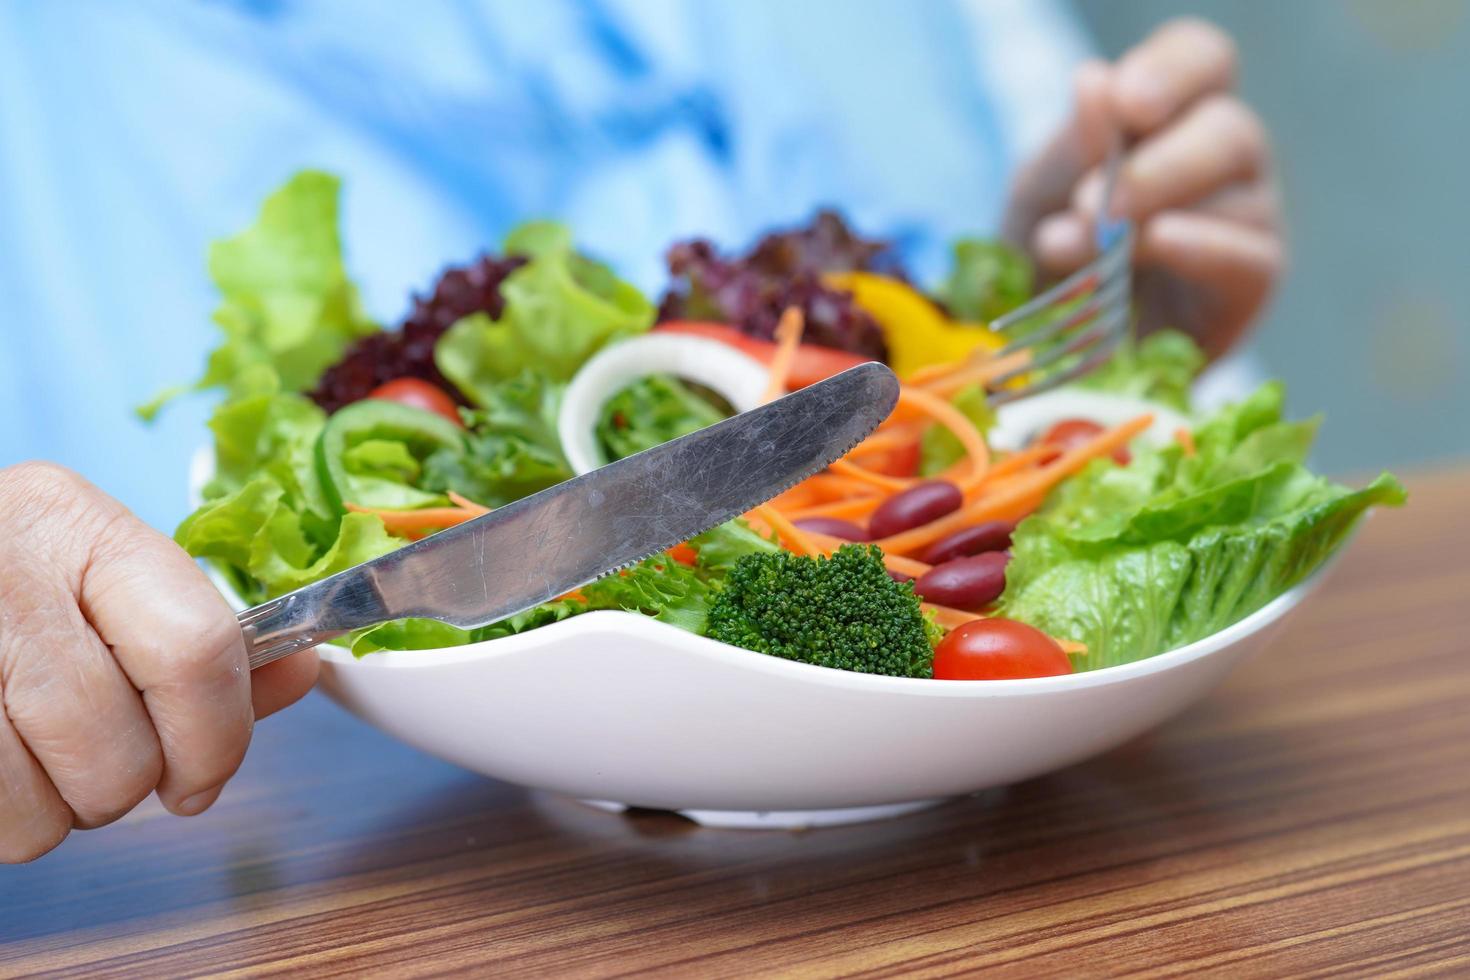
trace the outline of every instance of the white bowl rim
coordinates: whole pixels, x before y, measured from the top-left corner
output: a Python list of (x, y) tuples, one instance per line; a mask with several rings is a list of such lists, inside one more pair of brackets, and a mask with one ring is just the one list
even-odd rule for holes
[(1334, 562), (1330, 559), (1304, 580), (1237, 622), (1193, 643), (1130, 663), (1048, 677), (970, 681), (909, 678), (863, 673), (802, 663), (744, 649), (692, 633), (637, 613), (609, 610), (589, 612), (519, 634), (455, 647), (422, 650), (378, 651), (359, 659), (346, 649), (328, 644), (318, 648), (321, 658), (339, 668), (395, 670), (434, 669), (574, 643), (580, 635), (615, 631), (664, 648), (678, 646), (680, 656), (697, 655), (729, 667), (783, 676), (792, 681), (868, 693), (887, 692), (906, 695), (971, 698), (1007, 697), (1071, 691), (1122, 683), (1177, 667), (1219, 652), (1276, 622), (1304, 599)]

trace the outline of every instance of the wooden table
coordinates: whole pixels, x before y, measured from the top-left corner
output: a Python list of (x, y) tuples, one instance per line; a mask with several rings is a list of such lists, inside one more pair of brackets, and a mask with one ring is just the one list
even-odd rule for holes
[(1412, 479), (1410, 508), (1374, 518), (1326, 587), (1297, 616), (1272, 652), (1241, 669), (1212, 697), (1154, 735), (1064, 772), (896, 821), (802, 833), (713, 831), (658, 812), (622, 818), (471, 775), (393, 742), (317, 697), (261, 727), (246, 766), (211, 813), (186, 822), (148, 805), (112, 828), (77, 835), (33, 866), (0, 869), (0, 975), (150, 976), (217, 971), (417, 975), (453, 970), (599, 976), (632, 971), (682, 975), (947, 973), (989, 966), (1001, 974), (1326, 975), (1470, 971), (1470, 470)]

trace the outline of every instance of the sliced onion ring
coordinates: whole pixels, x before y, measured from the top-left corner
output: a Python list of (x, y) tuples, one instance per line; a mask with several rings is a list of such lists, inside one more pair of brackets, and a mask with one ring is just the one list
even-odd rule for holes
[(653, 333), (618, 342), (598, 352), (581, 367), (567, 388), (558, 417), (558, 435), (564, 452), (574, 471), (580, 475), (608, 463), (595, 432), (602, 407), (615, 395), (638, 380), (656, 374), (666, 374), (702, 385), (721, 395), (737, 412), (747, 411), (760, 405), (768, 377), (767, 367), (743, 352), (714, 340), (696, 336)]

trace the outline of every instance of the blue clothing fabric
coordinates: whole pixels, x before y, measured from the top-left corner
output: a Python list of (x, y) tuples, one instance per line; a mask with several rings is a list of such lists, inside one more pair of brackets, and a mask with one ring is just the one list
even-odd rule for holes
[(1085, 49), (1074, 22), (1050, 3), (868, 0), (431, 2), (420, 4), (271, 0), (115, 3), (68, 0), (0, 5), (0, 464), (45, 457), (72, 466), (165, 530), (186, 512), (184, 477), (190, 452), (204, 441), (208, 398), (177, 403), (149, 430), (130, 411), (165, 385), (196, 378), (215, 339), (203, 256), (208, 242), (247, 225), (263, 196), (295, 169), (313, 165), (343, 176), (346, 259), (373, 315), (390, 326), (442, 267), (494, 247), (508, 227), (529, 216), (553, 216), (570, 223), (582, 244), (652, 292), (662, 284), (661, 253), (674, 238), (698, 234), (737, 246), (771, 225), (799, 221), (824, 202), (840, 206), (863, 231), (896, 237), (922, 275), (938, 272), (948, 238), (995, 227), (1011, 168), (1065, 112), (1070, 68)]

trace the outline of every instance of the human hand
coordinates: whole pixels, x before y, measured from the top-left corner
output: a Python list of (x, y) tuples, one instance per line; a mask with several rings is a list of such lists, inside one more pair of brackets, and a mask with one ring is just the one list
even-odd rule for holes
[(314, 683), (318, 665), (314, 651), (281, 660), (250, 674), (241, 631), (229, 607), (188, 554), (76, 474), (59, 467), (32, 463), (0, 469), (0, 722), (0, 863), (28, 861), (54, 848), (73, 829), (96, 828), (123, 816), (155, 789), (164, 806), (177, 815), (194, 815), (210, 807), (243, 758), (255, 721), (299, 699)]
[(1077, 69), (1074, 116), (1018, 175), (1005, 224), (1006, 237), (1030, 250), (1044, 276), (1058, 277), (1083, 265), (1094, 255), (1093, 228), (1102, 192), (1101, 162), (1115, 133), (1121, 133), (1131, 146), (1118, 175), (1112, 211), (1136, 221), (1136, 295), (1142, 327), (1173, 326), (1190, 333), (1214, 357), (1234, 345), (1263, 307), (1285, 264), (1279, 206), (1267, 134), (1260, 118), (1231, 91), (1236, 71), (1236, 48), (1229, 37), (1210, 23), (1189, 19), (1168, 22), (1114, 64), (1092, 60)]

